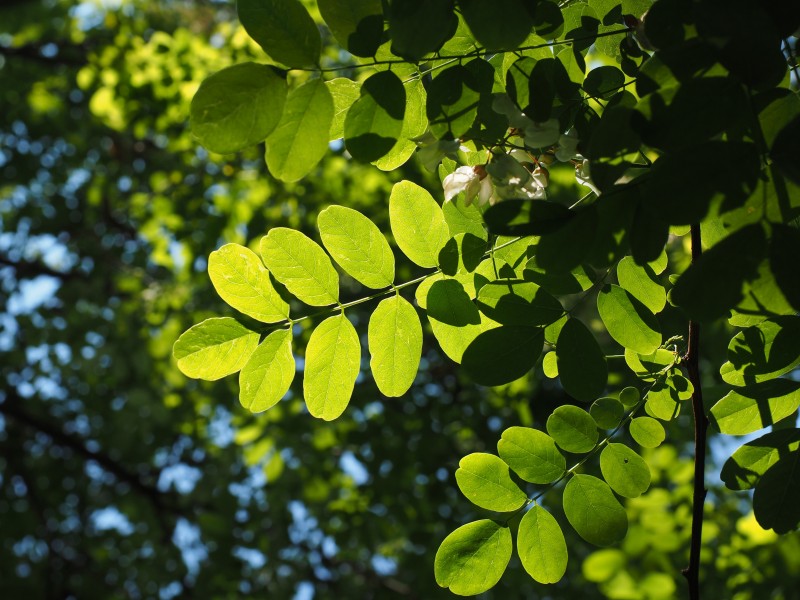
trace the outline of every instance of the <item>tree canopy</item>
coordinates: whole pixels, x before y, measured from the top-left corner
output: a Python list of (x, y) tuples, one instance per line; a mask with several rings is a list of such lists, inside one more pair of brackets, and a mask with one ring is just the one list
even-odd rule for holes
[(708, 0), (431, 1), (249, 0), (158, 4), (126, 0), (119, 3), (13, 2), (0, 8), (0, 78), (5, 118), (0, 128), (0, 354), (0, 512), (3, 522), (0, 592), (7, 597), (81, 598), (222, 597), (268, 594), (278, 598), (503, 597), (671, 598), (675, 597), (794, 598), (798, 589), (800, 336), (798, 276), (800, 195), (797, 39), (800, 9), (784, 3)]

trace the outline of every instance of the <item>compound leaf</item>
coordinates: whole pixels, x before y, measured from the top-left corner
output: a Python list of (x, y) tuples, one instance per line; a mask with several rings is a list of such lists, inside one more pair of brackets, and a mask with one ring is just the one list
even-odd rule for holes
[(295, 372), (295, 363), (291, 348), (292, 333), (290, 329), (282, 329), (273, 332), (261, 343), (241, 370), (239, 377), (240, 392), (239, 397), (240, 402), (243, 407), (254, 413), (261, 412), (270, 408), (279, 402), (288, 390), (294, 378)]
[(181, 335), (173, 346), (173, 355), (181, 372), (189, 377), (213, 381), (239, 371), (247, 362), (259, 344), (259, 334), (247, 328), (234, 318), (223, 317), (208, 319), (192, 327)]
[(497, 446), (499, 456), (518, 475), (525, 481), (538, 484), (547, 484), (556, 481), (564, 474), (566, 467), (566, 459), (557, 448), (553, 439), (543, 432), (533, 428), (515, 426), (507, 429), (503, 432)]
[(508, 465), (497, 456), (486, 453), (473, 453), (462, 458), (455, 476), (459, 488), (466, 498), (479, 507), (498, 512), (509, 512), (519, 509), (527, 501), (527, 496), (511, 479)]
[(561, 580), (566, 570), (568, 559), (568, 555), (566, 543), (563, 533), (556, 519), (547, 511), (539, 505), (534, 505), (524, 516), (520, 522), (517, 537), (517, 549), (523, 566), (530, 576), (537, 582), (547, 584), (555, 583)]
[(368, 329), (369, 350), (371, 355), (370, 366), (378, 388), (385, 396), (396, 397), (403, 395), (410, 387), (417, 373), (421, 356), (423, 336), (419, 316), (411, 304), (400, 296), (396, 295), (382, 300), (371, 316)]
[(568, 520), (577, 533), (586, 541), (598, 546), (609, 546), (619, 542), (626, 536), (628, 524), (626, 512), (615, 497), (609, 486), (601, 480), (590, 475), (578, 474), (572, 477), (564, 489), (563, 500), (564, 511)]

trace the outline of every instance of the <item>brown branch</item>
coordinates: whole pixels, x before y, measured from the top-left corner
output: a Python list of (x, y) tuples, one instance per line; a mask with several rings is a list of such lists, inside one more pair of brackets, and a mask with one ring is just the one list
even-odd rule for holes
[[(689, 325), (687, 350), (684, 359), (689, 379), (693, 386), (692, 403), (695, 434), (695, 449), (692, 520), (689, 564), (682, 572), (688, 583), (690, 600), (700, 600), (700, 557), (702, 542), (702, 531), (704, 512), (704, 504), (707, 492), (705, 485), (705, 471), (708, 422), (703, 403), (699, 366), (700, 324), (690, 319)], [(700, 225), (691, 225), (691, 245), (692, 263), (696, 262), (702, 254)]]

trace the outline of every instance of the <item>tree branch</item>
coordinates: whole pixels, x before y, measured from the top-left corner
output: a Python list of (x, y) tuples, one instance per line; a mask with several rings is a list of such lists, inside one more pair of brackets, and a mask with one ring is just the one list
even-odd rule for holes
[[(687, 351), (684, 358), (689, 379), (693, 386), (692, 402), (695, 436), (695, 451), (692, 519), (689, 564), (682, 572), (688, 583), (690, 600), (700, 600), (700, 585), (699, 581), (704, 505), (707, 492), (705, 485), (705, 470), (708, 421), (704, 409), (699, 367), (700, 324), (690, 319), (689, 326)], [(700, 225), (691, 225), (691, 245), (692, 263), (696, 262), (702, 254)]]

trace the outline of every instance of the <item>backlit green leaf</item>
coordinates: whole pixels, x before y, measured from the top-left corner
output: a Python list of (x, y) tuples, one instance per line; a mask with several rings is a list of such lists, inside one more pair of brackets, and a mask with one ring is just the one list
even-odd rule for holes
[(397, 142), (401, 135), (406, 107), (406, 94), (404, 86), (396, 74), (388, 70), (373, 74), (361, 84), (360, 97), (350, 107), (345, 118), (344, 129), (345, 146), (352, 156), (358, 160), (369, 162), (377, 160), (389, 152)]
[[(459, 0), (461, 13), (475, 39), (488, 50), (492, 51), (509, 50), (514, 49), (524, 41), (533, 28), (533, 19), (525, 3), (521, 0), (500, 0), (496, 2), (488, 3), (482, 0)], [(497, 18), (499, 15), (514, 15), (514, 18)]]
[(615, 285), (606, 285), (598, 295), (597, 302), (598, 311), (611, 337), (624, 347), (645, 355), (655, 352), (661, 344), (662, 339), (660, 326), (658, 320), (646, 306), (623, 289)]
[(637, 497), (644, 493), (649, 487), (651, 479), (651, 474), (647, 463), (635, 452), (626, 445), (618, 443), (611, 443), (606, 446), (600, 456), (600, 467), (604, 478), (614, 492), (624, 497), (631, 498)]
[(240, 21), (247, 32), (264, 50), (271, 58), (290, 67), (310, 67), (318, 64), (321, 44), (319, 32), (315, 23), (299, 0), (237, 0), (237, 10)]
[(281, 227), (270, 229), (268, 234), (261, 239), (260, 246), (261, 256), (268, 269), (278, 281), (285, 285), (287, 289), (299, 299), (307, 304), (314, 306), (324, 306), (338, 302), (339, 279), (329, 257), (318, 244), (299, 231)]
[(572, 405), (564, 405), (555, 409), (548, 419), (546, 425), (547, 432), (564, 451), (575, 453), (585, 453), (591, 451), (597, 443), (598, 437), (598, 431), (596, 423), (589, 413), (584, 410)]
[(181, 372), (189, 377), (214, 381), (239, 371), (247, 362), (259, 344), (259, 333), (250, 330), (233, 318), (224, 317), (208, 319), (192, 327), (181, 335), (173, 346), (173, 355)]
[(479, 507), (498, 512), (510, 512), (518, 509), (526, 502), (527, 496), (511, 479), (508, 465), (497, 456), (486, 453), (472, 453), (461, 459), (455, 475), (458, 486), (466, 498)]
[(483, 329), (480, 313), (460, 283), (454, 279), (441, 279), (434, 282), (427, 294), (426, 301), (427, 312), (432, 330), (443, 351), (451, 360), (460, 363), (467, 348)]
[(236, 152), (263, 141), (279, 123), (287, 95), (287, 86), (284, 78), (271, 66), (247, 62), (228, 67), (206, 78), (200, 86), (192, 101), (190, 117), (192, 132), (204, 147), (213, 152), (224, 154)]
[(632, 438), (641, 446), (645, 448), (656, 448), (665, 440), (665, 432), (663, 426), (656, 419), (649, 417), (637, 417), (630, 422), (629, 430)]
[(358, 211), (341, 206), (334, 205), (327, 208), (318, 215), (317, 223), (323, 244), (333, 258), (345, 272), (369, 288), (378, 289), (390, 286), (393, 282), (395, 262), (393, 254), (384, 236), (373, 222)]
[(613, 429), (618, 426), (625, 412), (625, 408), (619, 400), (609, 397), (604, 397), (596, 400), (590, 407), (590, 414), (597, 424), (600, 429)]
[(664, 288), (657, 280), (655, 273), (649, 265), (638, 266), (631, 256), (622, 259), (617, 266), (617, 274), (620, 286), (641, 302), (653, 313), (658, 313), (663, 310), (666, 304), (666, 292)]
[(400, 296), (396, 295), (382, 300), (370, 318), (368, 332), (369, 348), (371, 357), (370, 364), (373, 376), (380, 391), (386, 396), (393, 397), (401, 396), (409, 389), (415, 378), (420, 361), (422, 346), (422, 328), (416, 311), (411, 304)]
[(783, 534), (796, 530), (800, 525), (800, 476), (800, 450), (795, 450), (779, 458), (777, 463), (769, 468), (756, 485), (753, 497), (753, 509), (758, 523), (765, 529), (773, 529), (776, 533)]
[(273, 332), (261, 343), (241, 370), (239, 377), (240, 392), (239, 399), (243, 407), (254, 413), (261, 412), (270, 408), (279, 402), (288, 390), (294, 378), (295, 372), (295, 363), (291, 349), (292, 333), (290, 329), (281, 329)]
[(536, 284), (530, 282), (516, 281), (497, 281), (488, 283), (481, 288), (477, 298), (477, 303), (481, 311), (490, 318), (502, 324), (526, 326), (548, 325), (557, 320), (564, 313), (560, 302)]
[(730, 490), (745, 490), (755, 487), (763, 475), (784, 456), (797, 451), (800, 447), (800, 429), (793, 428), (777, 430), (766, 434), (741, 446), (734, 453), (725, 463), (721, 471), (720, 478)]
[(512, 537), (509, 528), (495, 521), (484, 519), (464, 525), (447, 536), (437, 551), (434, 563), (434, 571), (437, 584), (442, 587), (449, 588), (452, 593), (463, 596), (467, 596), (479, 594), (493, 587), (501, 578), (508, 564), (513, 550)]
[(769, 380), (788, 372), (800, 363), (800, 346), (796, 343), (800, 336), (800, 316), (783, 316), (769, 319), (740, 332), (730, 342), (727, 352), (728, 361), (721, 366), (720, 372), (724, 381), (732, 385), (742, 386)]
[(325, 82), (331, 95), (333, 101), (334, 107), (333, 119), (330, 127), (329, 140), (335, 140), (344, 137), (344, 124), (347, 112), (352, 105), (360, 96), (360, 83), (344, 77), (340, 77)]
[(533, 579), (540, 583), (549, 584), (559, 582), (567, 569), (568, 555), (566, 543), (562, 530), (553, 516), (539, 505), (534, 505), (524, 516), (519, 525), (517, 536), (517, 550), (524, 568)]
[(533, 428), (523, 427), (510, 427), (503, 432), (497, 446), (499, 455), (512, 470), (524, 480), (532, 483), (545, 484), (554, 482), (563, 475), (566, 467), (566, 459), (557, 448), (552, 438), (543, 432)]
[(392, 43), (391, 48), (392, 53), (411, 62), (417, 62), (424, 56), (439, 49), (456, 31), (458, 21), (453, 11), (453, 0), (428, 0), (421, 2), (414, 0), (389, 0), (387, 16)]
[(544, 338), (543, 329), (538, 327), (502, 325), (482, 332), (472, 341), (463, 353), (462, 364), (465, 370), (476, 383), (487, 386), (496, 386), (510, 383), (521, 377), (533, 368), (542, 350)]
[(626, 536), (628, 524), (626, 512), (617, 500), (608, 485), (600, 479), (589, 475), (577, 474), (572, 477), (564, 489), (563, 502), (564, 510), (568, 520), (577, 533), (586, 541), (598, 546), (609, 546), (619, 542)]
[(730, 435), (745, 435), (774, 424), (793, 414), (800, 405), (800, 383), (785, 379), (775, 379), (732, 390), (710, 409), (710, 419), (722, 433)]
[(391, 149), (383, 156), (372, 162), (376, 167), (384, 171), (391, 171), (403, 165), (414, 153), (418, 146), (412, 139), (423, 135), (429, 126), (425, 111), (426, 99), (426, 90), (421, 80), (417, 79), (405, 83), (407, 102), (399, 138)]
[(421, 267), (434, 267), (438, 265), (439, 253), (449, 238), (449, 232), (441, 208), (425, 189), (409, 181), (401, 181), (393, 186), (389, 202), (390, 224), (396, 243), (407, 257)]
[(287, 182), (297, 181), (309, 173), (325, 155), (328, 149), (329, 133), (334, 113), (334, 104), (327, 87), (321, 79), (313, 79), (290, 92), (279, 123), (266, 140), (266, 163), (271, 173), (277, 178)]
[(359, 338), (354, 327), (342, 313), (325, 319), (311, 334), (306, 350), (305, 359), (305, 373), (303, 387), (305, 401), (310, 414), (315, 417), (328, 421), (339, 417), (344, 411), (350, 399), (360, 369), (361, 351)]
[(342, 2), (338, 0), (318, 0), (318, 7), (323, 18), (339, 44), (355, 56), (364, 57), (374, 56), (382, 41), (384, 22), (381, 0), (361, 0), (354, 2)]
[(269, 273), (257, 255), (248, 248), (237, 244), (227, 244), (209, 255), (208, 271), (211, 281), (221, 298), (233, 308), (262, 322), (272, 323), (284, 320), (289, 316), (289, 306), (279, 295), (271, 282)]
[(594, 336), (580, 320), (571, 317), (560, 331), (556, 346), (556, 353), (558, 361), (558, 372), (562, 385), (567, 393), (580, 400), (589, 401), (601, 394), (605, 388), (608, 376), (608, 372), (605, 358)]
[(625, 353), (625, 360), (627, 365), (636, 375), (636, 376), (644, 381), (653, 381), (658, 377), (660, 373), (664, 372), (676, 361), (676, 355), (671, 351), (664, 349), (659, 349), (652, 353), (644, 355), (638, 354), (632, 350), (626, 348)]

